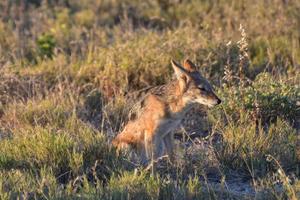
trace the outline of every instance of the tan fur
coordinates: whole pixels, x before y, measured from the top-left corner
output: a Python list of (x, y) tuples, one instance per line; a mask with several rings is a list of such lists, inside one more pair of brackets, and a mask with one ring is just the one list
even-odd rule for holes
[(211, 86), (205, 78), (196, 70), (196, 66), (189, 60), (185, 60), (183, 67), (174, 61), (172, 61), (172, 66), (175, 72), (177, 78), (165, 85), (153, 88), (149, 90), (140, 103), (138, 113), (135, 118), (129, 121), (121, 133), (117, 135), (111, 143), (119, 150), (131, 147), (135, 149), (141, 156), (145, 163), (151, 159), (157, 159), (165, 148), (170, 159), (174, 159), (173, 147), (174, 145), (173, 131), (180, 125), (181, 121), (185, 115), (191, 108), (193, 103), (198, 103), (211, 107), (221, 103), (220, 99), (215, 95)]

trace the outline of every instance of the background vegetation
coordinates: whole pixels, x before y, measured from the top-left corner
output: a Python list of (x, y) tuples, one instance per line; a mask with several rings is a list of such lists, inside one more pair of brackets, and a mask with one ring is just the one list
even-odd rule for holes
[[(235, 199), (296, 199), (300, 197), (300, 138), (299, 134), (300, 100), (300, 2), (296, 0), (212, 0), (65, 0), (8, 0), (0, 2), (0, 199)], [(152, 175), (135, 164), (126, 154), (117, 156), (110, 144), (111, 138), (117, 134), (127, 120), (126, 96), (144, 87), (162, 84), (170, 80), (172, 76), (170, 58), (180, 61), (188, 57), (199, 66), (199, 70), (213, 83), (218, 94), (223, 100), (222, 105), (208, 111), (208, 137), (178, 143), (178, 160), (175, 166), (163, 165), (157, 174)]]

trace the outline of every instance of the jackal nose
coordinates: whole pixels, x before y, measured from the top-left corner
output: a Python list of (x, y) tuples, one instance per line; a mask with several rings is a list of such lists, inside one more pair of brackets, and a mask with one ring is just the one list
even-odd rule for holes
[(217, 100), (217, 104), (221, 104), (222, 101), (219, 99)]

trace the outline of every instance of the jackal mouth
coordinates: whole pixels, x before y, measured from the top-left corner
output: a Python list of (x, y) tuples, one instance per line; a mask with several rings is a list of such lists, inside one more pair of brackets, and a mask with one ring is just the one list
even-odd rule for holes
[(212, 104), (208, 104), (206, 105), (210, 108), (212, 108), (220, 104), (220, 103), (217, 102)]
[(215, 106), (221, 104), (222, 101), (218, 98), (215, 100), (214, 101), (211, 105), (210, 107), (209, 105), (210, 108)]
[(210, 107), (213, 107), (217, 105), (221, 104), (222, 101), (214, 94), (211, 94), (208, 99), (207, 101), (209, 105), (210, 104), (209, 108)]

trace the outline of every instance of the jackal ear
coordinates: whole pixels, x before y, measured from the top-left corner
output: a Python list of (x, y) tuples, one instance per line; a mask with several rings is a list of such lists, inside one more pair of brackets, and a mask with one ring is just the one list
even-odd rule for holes
[(192, 72), (197, 71), (196, 66), (193, 62), (188, 59), (185, 59), (184, 62), (184, 67), (188, 72)]
[(190, 76), (188, 71), (185, 69), (179, 64), (173, 60), (171, 60), (172, 66), (175, 72), (177, 79), (179, 82), (180, 92), (183, 93), (185, 92), (183, 91), (185, 91), (187, 87), (187, 83)]
[(178, 79), (182, 79), (187, 80), (187, 79), (189, 76), (189, 72), (178, 63), (176, 61), (172, 60), (171, 59), (171, 63), (177, 78)]

